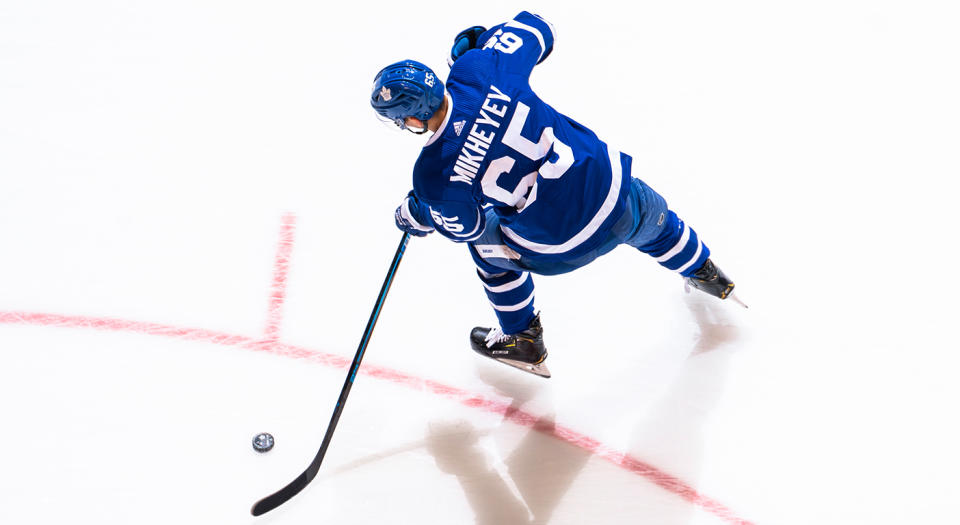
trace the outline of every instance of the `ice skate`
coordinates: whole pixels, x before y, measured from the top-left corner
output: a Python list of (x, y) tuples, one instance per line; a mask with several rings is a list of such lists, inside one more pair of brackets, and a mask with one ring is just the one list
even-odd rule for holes
[(471, 332), (470, 336), (471, 346), (477, 353), (511, 366), (545, 378), (551, 377), (550, 372), (543, 363), (547, 356), (547, 352), (542, 339), (543, 331), (538, 313), (527, 329), (516, 334), (504, 334), (499, 327), (495, 328), (475, 327)]
[(690, 287), (695, 288), (708, 294), (723, 299), (730, 298), (745, 308), (749, 307), (733, 294), (735, 284), (708, 258), (704, 263), (699, 270), (696, 271), (693, 277), (686, 277), (685, 282), (688, 292)]

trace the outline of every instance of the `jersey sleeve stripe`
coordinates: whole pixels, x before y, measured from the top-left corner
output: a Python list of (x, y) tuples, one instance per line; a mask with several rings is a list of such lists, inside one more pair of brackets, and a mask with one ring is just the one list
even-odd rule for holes
[(555, 27), (552, 23), (538, 15), (533, 15), (544, 23), (548, 28), (553, 41), (556, 42), (557, 37), (557, 33)]
[(511, 20), (505, 24), (505, 27), (513, 27), (527, 31), (534, 35), (538, 40), (541, 50), (541, 51), (538, 57), (538, 61), (542, 58), (547, 49), (543, 34), (537, 29), (531, 26), (522, 23), (515, 20)]
[(454, 236), (461, 240), (467, 241), (471, 241), (476, 239), (480, 237), (483, 232), (480, 228), (482, 220), (481, 212), (479, 208), (477, 208), (477, 216), (475, 228), (471, 232), (463, 234), (450, 233)]
[(407, 220), (413, 227), (419, 231), (432, 232), (434, 228), (422, 224), (418, 221), (416, 219), (409, 207), (410, 199), (405, 199), (402, 205), (401, 214), (405, 220)]

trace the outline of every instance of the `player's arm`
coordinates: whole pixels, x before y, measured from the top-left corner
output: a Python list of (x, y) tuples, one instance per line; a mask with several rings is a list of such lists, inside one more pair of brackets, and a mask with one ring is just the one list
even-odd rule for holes
[(395, 222), (398, 228), (414, 236), (423, 237), (434, 231), (434, 228), (428, 212), (425, 208), (419, 201), (413, 191), (411, 190), (395, 211)]
[(486, 30), (481, 26), (475, 26), (460, 32), (455, 38), (448, 61), (451, 66), (459, 58), (472, 49), (491, 50), (502, 53), (508, 62), (529, 74), (533, 67), (547, 58), (553, 48), (555, 32), (551, 24), (537, 15), (523, 11), (512, 20)]
[(402, 230), (417, 236), (424, 236), (436, 230), (446, 237), (456, 242), (469, 242), (477, 239), (483, 231), (485, 226), (485, 215), (481, 207), (473, 202), (445, 201), (432, 201), (428, 203), (421, 200), (411, 191), (395, 212), (396, 225)]
[(483, 209), (474, 202), (444, 201), (440, 202), (432, 202), (426, 205), (427, 210), (437, 231), (446, 237), (456, 242), (468, 242), (476, 240), (483, 233), (485, 226), (485, 215)]

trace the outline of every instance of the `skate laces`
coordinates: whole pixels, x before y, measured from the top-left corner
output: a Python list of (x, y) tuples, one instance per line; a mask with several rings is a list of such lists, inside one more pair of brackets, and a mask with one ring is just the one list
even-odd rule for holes
[(498, 343), (508, 340), (510, 337), (510, 335), (506, 334), (498, 327), (497, 327), (490, 330), (485, 338), (485, 342), (487, 347), (489, 348)]

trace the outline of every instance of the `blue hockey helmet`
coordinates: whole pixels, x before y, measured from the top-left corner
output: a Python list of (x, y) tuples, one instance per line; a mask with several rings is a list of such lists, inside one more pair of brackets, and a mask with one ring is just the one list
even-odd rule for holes
[(412, 60), (405, 60), (391, 64), (382, 70), (375, 76), (371, 97), (371, 105), (380, 116), (393, 122), (403, 129), (407, 129), (404, 120), (408, 117), (413, 117), (425, 122), (441, 107), (444, 96), (444, 85), (427, 65)]

